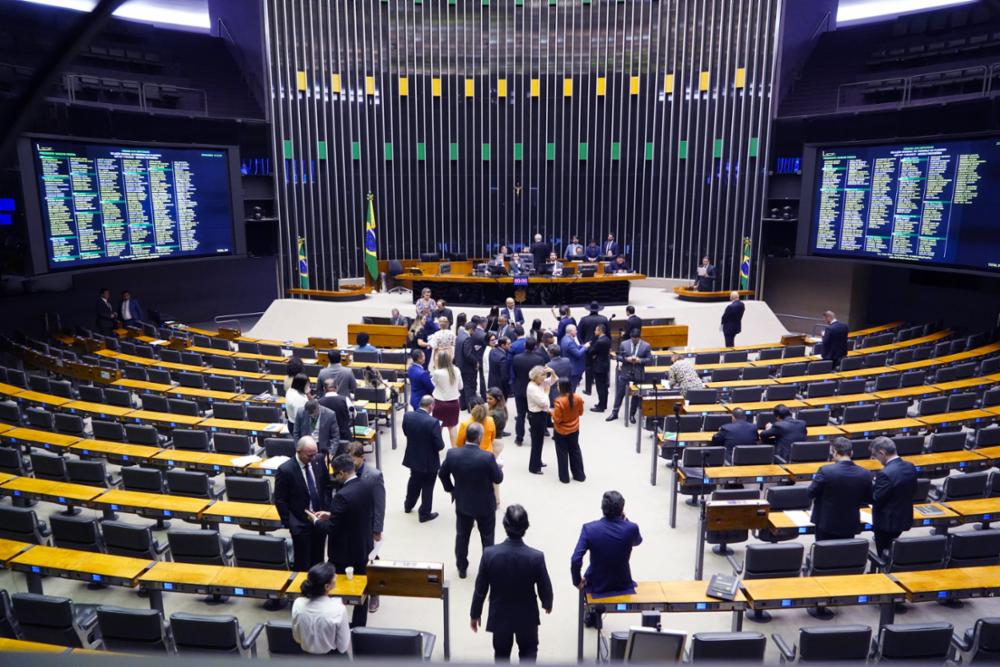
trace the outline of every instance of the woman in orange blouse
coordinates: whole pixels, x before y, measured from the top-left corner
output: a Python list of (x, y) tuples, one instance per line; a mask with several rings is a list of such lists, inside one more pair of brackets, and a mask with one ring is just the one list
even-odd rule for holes
[(558, 385), (559, 394), (552, 410), (552, 418), (559, 480), (563, 483), (569, 484), (571, 471), (574, 480), (581, 482), (586, 480), (581, 451), (579, 444), (579, 435), (580, 419), (583, 413), (583, 399), (579, 394), (573, 392), (570, 378), (560, 378)]
[(496, 435), (496, 427), (493, 418), (489, 416), (488, 409), (481, 398), (476, 397), (470, 413), (470, 417), (460, 422), (457, 437), (454, 446), (459, 447), (464, 446), (466, 439), (466, 432), (468, 425), (474, 422), (480, 423), (483, 427), (484, 432), (483, 437), (479, 445), (481, 449), (493, 453), (493, 442)]

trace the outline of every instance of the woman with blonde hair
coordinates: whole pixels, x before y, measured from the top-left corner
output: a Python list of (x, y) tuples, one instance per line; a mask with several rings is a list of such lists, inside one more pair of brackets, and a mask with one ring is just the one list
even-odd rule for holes
[(456, 443), (460, 408), (459, 399), (463, 386), (461, 375), (453, 363), (451, 354), (445, 351), (438, 354), (434, 364), (431, 376), (434, 387), (432, 395), (435, 400), (432, 415), (442, 422), (443, 427), (447, 428), (452, 443)]
[(480, 423), (483, 427), (483, 436), (479, 444), (481, 449), (494, 453), (494, 442), (496, 435), (496, 426), (493, 418), (489, 415), (489, 411), (484, 401), (480, 397), (476, 396), (471, 399), (470, 416), (459, 424), (457, 438), (452, 446), (461, 447), (466, 443), (466, 430), (469, 425), (474, 422)]
[(431, 367), (435, 367), (437, 356), (443, 352), (448, 352), (454, 359), (456, 342), (456, 334), (449, 329), (449, 321), (447, 317), (444, 316), (437, 318), (438, 330), (429, 336), (427, 343), (431, 351), (431, 357), (430, 361)]
[(529, 381), (527, 388), (528, 417), (531, 443), (530, 447), (529, 472), (536, 474), (543, 474), (542, 452), (545, 433), (549, 417), (549, 392), (551, 387), (557, 380), (555, 373), (551, 368), (543, 366), (534, 366), (529, 373)]

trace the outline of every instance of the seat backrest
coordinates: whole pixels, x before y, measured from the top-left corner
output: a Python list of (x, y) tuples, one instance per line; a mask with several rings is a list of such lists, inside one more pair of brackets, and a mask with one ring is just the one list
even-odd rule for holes
[(948, 500), (958, 500), (984, 497), (987, 492), (989, 480), (989, 471), (956, 474), (945, 478), (942, 490), (944, 498)]
[(682, 465), (688, 467), (707, 467), (720, 466), (724, 465), (725, 455), (725, 447), (708, 446), (702, 447), (696, 446), (685, 448), (683, 454)]
[(906, 401), (892, 401), (878, 404), (876, 412), (876, 420), (900, 419), (905, 418), (907, 414), (908, 404)]
[(65, 459), (61, 456), (54, 455), (46, 453), (37, 452), (30, 455), (31, 464), (34, 470), (34, 474), (37, 478), (55, 481), (68, 481), (68, 476), (65, 464)]
[(944, 396), (939, 397), (925, 398), (920, 401), (919, 412), (920, 416), (939, 414), (947, 411), (949, 397)]
[[(244, 391), (252, 396), (255, 396), (266, 393), (273, 395), (275, 392), (274, 387), (269, 380), (243, 379), (242, 383)], [(237, 360), (238, 365), (240, 360)]]
[(255, 535), (247, 533), (235, 533), (232, 538), (233, 553), (237, 567), (254, 567), (272, 569), (290, 569), (287, 544), (284, 538), (262, 535)]
[(200, 413), (196, 402), (184, 399), (168, 399), (169, 411), (174, 414), (199, 417)]
[(49, 393), (49, 379), (43, 376), (33, 375), (28, 375), (28, 386), (30, 390), (42, 393)]
[(762, 399), (763, 391), (764, 391), (763, 387), (747, 387), (743, 388), (736, 388), (731, 391), (730, 396), (730, 400), (734, 403), (741, 403), (758, 402)]
[(356, 627), (351, 629), (351, 642), (353, 655), (357, 657), (361, 656), (370, 657), (402, 657), (421, 658), (423, 654), (423, 638), (420, 632), (414, 630), (360, 627)]
[(934, 433), (930, 436), (927, 451), (931, 453), (935, 452), (956, 451), (964, 449), (966, 441), (966, 433), (959, 431), (957, 432), (944, 432)]
[(766, 647), (766, 638), (763, 634), (755, 632), (700, 632), (691, 636), (691, 662), (736, 660), (762, 662)]
[(807, 426), (827, 426), (830, 418), (830, 410), (825, 408), (811, 408), (798, 410), (796, 414), (796, 418), (803, 420)]
[(41, 408), (31, 407), (24, 410), (24, 416), (28, 425), (32, 427), (47, 430), (53, 430), (53, 413)]
[(737, 380), (741, 377), (741, 369), (737, 368), (724, 368), (720, 369), (713, 369), (710, 374), (710, 378), (712, 382), (725, 382)]
[(1000, 617), (993, 616), (978, 619), (974, 627), (975, 652), (972, 658), (973, 662), (984, 662), (1000, 660)]
[(718, 402), (718, 392), (714, 389), (693, 389), (688, 391), (685, 397), (688, 403), (696, 405), (714, 404)]
[(269, 655), (300, 655), (305, 654), (300, 645), (295, 640), (293, 636), (291, 623), (286, 621), (282, 621), (268, 620), (265, 625), (265, 632), (267, 639)]
[(807, 369), (807, 364), (804, 362), (797, 362), (795, 363), (791, 363), (780, 366), (779, 373), (780, 377), (797, 377), (805, 374)]
[(116, 651), (167, 651), (168, 647), (164, 631), (163, 613), (154, 609), (125, 608), (101, 605), (97, 610), (98, 625), (107, 650)]
[(176, 429), (172, 431), (172, 439), (174, 447), (179, 450), (204, 451), (209, 451), (210, 447), (209, 435), (206, 431), (191, 429)]
[(125, 424), (126, 441), (130, 443), (152, 446), (158, 446), (159, 442), (159, 437), (158, 432), (154, 426), (147, 424)]
[[(237, 393), (237, 385), (236, 378), (223, 376), (212, 375), (207, 378), (208, 388), (215, 391), (219, 391)], [(233, 363), (231, 359), (229, 363)]]
[(947, 410), (949, 412), (973, 409), (976, 405), (977, 397), (975, 393), (968, 392), (964, 393), (953, 394), (948, 397)]
[(106, 547), (109, 553), (120, 555), (143, 556), (154, 558), (152, 528), (148, 525), (136, 524), (119, 521), (103, 520), (100, 525)]
[(172, 384), (172, 379), (169, 371), (165, 369), (157, 369), (149, 368), (147, 371), (148, 378), (150, 382), (153, 382), (166, 385)]
[(731, 351), (723, 354), (722, 361), (725, 363), (732, 363), (747, 362), (750, 354), (746, 351)]
[(117, 422), (104, 421), (94, 419), (91, 423), (93, 434), (95, 439), (116, 441), (116, 442), (125, 442), (125, 431), (123, 425)]
[(944, 568), (947, 553), (948, 539), (947, 535), (928, 535), (913, 537), (899, 537), (894, 540), (891, 547), (889, 569), (891, 571), (901, 571)]
[(167, 536), (171, 551), (174, 560), (180, 562), (226, 565), (219, 533), (215, 530), (168, 530)]
[(163, 473), (158, 469), (133, 466), (129, 466), (121, 468), (122, 482), (124, 490), (157, 493), (163, 493)]
[(65, 464), (69, 481), (76, 483), (87, 484), (106, 487), (110, 486), (105, 461), (101, 460), (68, 460)]
[(266, 479), (226, 476), (225, 482), (226, 496), (228, 500), (261, 503), (271, 503), (270, 485)]
[(50, 524), (52, 531), (53, 544), (58, 547), (98, 552), (102, 551), (102, 541), (97, 519), (93, 517), (82, 517), (62, 516), (57, 513), (50, 516)]
[(41, 534), (38, 519), (34, 510), (20, 507), (0, 505), (0, 538), (8, 539), (36, 544), (42, 543), (44, 539)]
[(864, 405), (852, 405), (845, 408), (843, 414), (843, 424), (854, 423), (858, 423), (872, 421), (875, 419), (876, 411), (876, 406), (873, 404), (868, 404)]
[(863, 378), (846, 378), (838, 381), (838, 387), (837, 391), (838, 395), (850, 395), (864, 393), (866, 389), (866, 380)]
[(828, 373), (832, 371), (832, 361), (828, 360), (819, 360), (815, 361), (809, 362), (807, 366), (807, 374), (814, 375)]
[(759, 360), (771, 360), (780, 359), (782, 356), (782, 352), (783, 352), (781, 348), (771, 348), (769, 349), (764, 349), (760, 351), (759, 356)]
[(783, 353), (783, 357), (786, 358), (800, 357), (805, 355), (805, 345), (789, 345), (784, 347)]
[(279, 408), (267, 405), (250, 405), (246, 407), (247, 421), (257, 422), (276, 423), (281, 421), (281, 412)]
[[(20, 631), (15, 618), (9, 594), (5, 589), (0, 589), (0, 637), (8, 639), (17, 639), (19, 635)], [(1, 372), (0, 377), (4, 377)]]
[(815, 662), (839, 660), (852, 660), (865, 662), (871, 649), (872, 628), (863, 624), (834, 626), (811, 626), (799, 628), (799, 657), (801, 661)]
[(926, 478), (918, 478), (914, 493), (913, 502), (919, 504), (926, 503), (932, 486), (931, 480)]
[(791, 443), (789, 462), (813, 462), (828, 461), (830, 454), (830, 446), (828, 442), (820, 441), (805, 441)]
[(889, 624), (882, 627), (879, 634), (879, 656), (881, 660), (943, 660), (950, 654), (953, 625), (944, 621), (912, 624)]
[(284, 456), (295, 457), (295, 443), (293, 439), (289, 438), (264, 438), (263, 445), (265, 451), (266, 457)]
[(782, 577), (795, 577), (799, 575), (801, 569), (804, 552), (804, 547), (801, 543), (792, 542), (779, 544), (750, 544), (746, 548), (743, 579)]
[(241, 403), (230, 403), (216, 402), (212, 404), (213, 417), (221, 419), (240, 420), (245, 420), (245, 406)]
[(979, 531), (962, 531), (949, 534), (949, 568), (994, 565), (1000, 564), (1000, 529), (993, 528)]
[(796, 387), (793, 385), (774, 385), (766, 388), (764, 395), (765, 400), (768, 401), (793, 400), (796, 394)]
[(726, 413), (710, 413), (705, 415), (702, 429), (706, 431), (716, 431), (724, 425), (728, 423), (731, 423), (732, 419), (730, 415)]
[(742, 445), (733, 447), (732, 456), (732, 465), (768, 465), (774, 462), (774, 445)]
[(697, 353), (695, 356), (695, 364), (700, 365), (715, 364), (720, 362), (720, 353), (712, 353), (706, 352), (704, 353)]
[(166, 478), (167, 486), (170, 493), (192, 497), (210, 498), (211, 483), (206, 472), (171, 469), (167, 471)]
[(768, 487), (765, 493), (765, 497), (769, 504), (771, 511), (798, 510), (809, 509), (811, 500), (808, 494), (808, 486), (804, 485), (794, 485), (792, 486), (772, 486)]
[(982, 428), (977, 431), (975, 437), (975, 447), (985, 447), (997, 445), (1000, 445), (1000, 428)]
[(902, 374), (900, 378), (900, 387), (910, 387), (923, 385), (926, 381), (926, 371), (922, 370), (916, 370), (912, 371), (907, 371)]
[(26, 471), (20, 450), (15, 448), (5, 447), (0, 447), (0, 472), (16, 475), (25, 475)]
[(840, 365), (840, 372), (858, 370), (864, 366), (864, 356), (856, 356), (854, 357), (847, 357), (842, 359)]
[(740, 379), (745, 380), (763, 380), (769, 378), (772, 370), (772, 368), (768, 366), (744, 366), (741, 372)]
[(924, 445), (924, 436), (916, 435), (898, 435), (891, 438), (897, 449), (897, 453), (901, 456), (911, 456), (923, 453)]
[(808, 575), (857, 574), (863, 574), (867, 565), (869, 540), (857, 538), (855, 539), (841, 539), (820, 541), (813, 544), (810, 554)]
[(820, 382), (811, 382), (806, 387), (806, 394), (807, 398), (816, 398), (832, 396), (835, 394), (837, 387), (837, 383), (834, 381), (822, 381)]
[(240, 633), (238, 620), (232, 616), (191, 614), (178, 612), (170, 615), (170, 625), (178, 653), (198, 652), (240, 653)]
[(64, 646), (83, 647), (75, 626), (73, 604), (70, 598), (28, 593), (17, 593), (12, 596), (13, 608), (24, 639), (31, 641), (58, 644)]
[(78, 390), (79, 396), (81, 401), (100, 403), (104, 403), (104, 396), (103, 389), (100, 387), (92, 385), (79, 385)]
[(899, 388), (901, 380), (900, 374), (896, 373), (878, 375), (875, 379), (875, 391), (886, 391)]
[(161, 412), (166, 413), (170, 412), (169, 400), (164, 396), (152, 393), (149, 393), (142, 395), (141, 399), (143, 409), (156, 412)]
[(252, 445), (250, 437), (244, 434), (239, 434), (218, 432), (213, 435), (213, 443), (215, 451), (219, 453), (226, 453), (240, 455), (247, 455), (251, 453)]
[(131, 396), (128, 391), (116, 389), (107, 386), (104, 390), (104, 398), (106, 403), (120, 407), (133, 407), (131, 401)]
[(80, 415), (64, 413), (55, 413), (53, 426), (55, 431), (59, 433), (73, 435), (84, 435), (84, 423), (83, 419)]

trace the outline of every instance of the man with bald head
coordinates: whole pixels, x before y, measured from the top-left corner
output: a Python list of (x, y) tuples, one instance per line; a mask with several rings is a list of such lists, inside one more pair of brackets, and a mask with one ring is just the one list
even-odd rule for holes
[(560, 347), (562, 356), (568, 359), (572, 365), (572, 370), (570, 378), (572, 390), (574, 393), (582, 378), (586, 363), (586, 351), (589, 347), (590, 343), (580, 344), (577, 339), (577, 328), (575, 324), (568, 324), (565, 329), (565, 334), (560, 342)]
[(314, 526), (307, 513), (327, 510), (331, 486), (328, 472), (320, 457), (317, 456), (318, 448), (316, 441), (311, 435), (305, 435), (298, 440), (295, 447), (295, 456), (281, 465), (275, 475), (274, 502), (283, 526), (288, 529), (292, 537), (294, 556), (294, 570), (303, 572), (324, 559), (325, 534)]
[(847, 325), (837, 320), (835, 313), (829, 309), (823, 315), (826, 325), (821, 344), (822, 359), (832, 361), (834, 369), (839, 368), (840, 360), (847, 356), (848, 336), (849, 331)]
[(736, 291), (730, 292), (730, 302), (725, 309), (721, 319), (721, 328), (725, 341), (726, 348), (735, 346), (735, 336), (741, 332), (741, 325), (745, 310), (745, 305), (740, 299), (740, 294)]

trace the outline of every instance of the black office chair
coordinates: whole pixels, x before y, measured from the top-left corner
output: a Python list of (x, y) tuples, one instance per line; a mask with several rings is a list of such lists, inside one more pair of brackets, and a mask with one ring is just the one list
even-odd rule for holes
[(200, 373), (182, 371), (176, 374), (176, 378), (179, 385), (183, 387), (200, 389), (204, 388), (204, 376)]
[(282, 413), (280, 409), (274, 406), (266, 405), (250, 405), (246, 407), (247, 420), (253, 422), (279, 423), (282, 419)]
[(817, 375), (829, 373), (833, 371), (832, 361), (828, 360), (818, 360), (814, 361), (808, 362), (806, 373), (808, 375)]
[(49, 384), (49, 393), (64, 398), (73, 399), (75, 398), (72, 387), (72, 383), (66, 380), (60, 380), (50, 379)]
[(983, 471), (972, 473), (960, 473), (946, 477), (940, 489), (931, 489), (931, 498), (936, 501), (962, 500), (986, 497), (988, 489), (989, 477), (989, 471)]
[(918, 416), (927, 416), (939, 414), (946, 412), (948, 408), (948, 402), (949, 398), (946, 396), (924, 398), (919, 403)]
[(264, 626), (260, 624), (255, 625), (249, 634), (244, 634), (236, 617), (230, 616), (202, 615), (178, 612), (170, 615), (170, 626), (177, 652), (181, 654), (190, 653), (202, 653), (237, 654), (243, 657), (257, 657), (256, 641)]
[(75, 605), (69, 598), (27, 593), (17, 593), (12, 596), (13, 609), (24, 640), (80, 648), (99, 648), (100, 638), (97, 629), (96, 605)]
[(952, 624), (945, 622), (932, 622), (912, 624), (889, 624), (880, 628), (876, 645), (874, 649), (874, 662), (915, 661), (923, 661), (940, 663), (950, 659), (954, 651), (951, 645), (953, 630)]
[(948, 432), (944, 433), (935, 433), (931, 434), (927, 447), (927, 452), (930, 453), (964, 450), (966, 442), (966, 436), (964, 432)]
[(928, 536), (905, 537), (896, 538), (891, 546), (887, 557), (872, 550), (869, 557), (875, 569), (887, 573), (937, 569), (944, 568), (947, 560), (948, 537), (944, 535), (926, 535)]
[(764, 400), (769, 401), (777, 401), (794, 400), (796, 397), (796, 391), (797, 389), (795, 385), (774, 385), (766, 388), (764, 394)]
[(830, 457), (830, 446), (828, 442), (824, 441), (806, 441), (791, 443), (788, 463), (796, 463), (819, 462), (828, 461)]
[(976, 407), (977, 397), (975, 393), (968, 392), (964, 393), (953, 394), (948, 397), (947, 411), (952, 412), (972, 409)]
[(125, 437), (127, 442), (134, 444), (138, 444), (147, 446), (158, 447), (161, 443), (160, 434), (154, 426), (147, 424), (133, 424), (125, 424)]
[(989, 663), (996, 664), (1000, 663), (1000, 617), (988, 617), (978, 619), (973, 628), (967, 629), (962, 636), (953, 635), (952, 642), (957, 649), (969, 655), (965, 656), (970, 663)]
[(768, 348), (760, 351), (759, 356), (759, 360), (774, 360), (782, 358), (783, 348)]
[[(234, 394), (238, 392), (238, 387), (236, 378), (227, 376), (222, 376), (210, 375), (207, 379), (207, 384), (209, 389), (215, 391), (220, 391)], [(234, 360), (229, 360), (229, 363), (233, 365), (233, 370), (236, 370)]]
[(779, 651), (782, 663), (796, 661), (796, 650), (799, 662), (820, 662), (849, 661), (866, 662), (871, 648), (872, 628), (864, 625), (842, 625), (838, 626), (811, 626), (799, 628), (799, 638), (798, 645), (789, 645), (782, 636), (775, 634), (771, 636)]
[(291, 570), (291, 551), (290, 544), (284, 538), (262, 535), (256, 535), (245, 533), (235, 533), (232, 538), (232, 548), (236, 566), (278, 570)]
[(25, 461), (21, 454), (20, 449), (8, 447), (0, 447), (0, 472), (12, 475), (23, 476), (29, 475), (30, 467)]
[[(714, 545), (712, 550), (716, 555), (727, 556), (734, 552), (726, 545), (745, 542), (749, 539), (749, 529), (734, 530), (706, 530), (705, 539), (706, 543)], [(760, 492), (756, 489), (720, 489), (712, 492), (711, 500), (755, 500), (760, 498)]]
[(899, 456), (912, 456), (922, 454), (924, 450), (925, 442), (924, 436), (916, 435), (898, 435), (891, 438), (895, 445)]
[(251, 454), (253, 450), (253, 446), (249, 436), (242, 434), (220, 432), (216, 432), (212, 439), (214, 448), (217, 453), (222, 453), (231, 454), (235, 456), (245, 456)]
[(741, 369), (740, 380), (764, 380), (769, 378), (773, 367), (767, 366), (746, 366)]
[(810, 399), (828, 397), (832, 396), (836, 393), (837, 385), (836, 381), (823, 381), (819, 382), (812, 382), (805, 386), (805, 396)]
[(29, 457), (34, 474), (36, 478), (50, 481), (63, 482), (69, 481), (66, 469), (65, 460), (62, 456), (41, 452), (33, 451)]
[(69, 481), (75, 483), (112, 488), (118, 485), (107, 469), (105, 461), (101, 460), (66, 460), (65, 465)]
[(213, 418), (244, 421), (246, 416), (245, 406), (241, 403), (230, 403), (216, 402), (212, 404)]
[(24, 416), (28, 427), (49, 431), (54, 429), (53, 413), (42, 408), (30, 407), (24, 411)]
[(171, 494), (190, 497), (204, 498), (210, 500), (215, 500), (222, 497), (224, 489), (215, 488), (208, 474), (204, 472), (173, 469), (167, 471), (166, 476), (167, 491)]
[(101, 605), (96, 610), (98, 626), (104, 643), (104, 648), (110, 651), (119, 651), (125, 653), (163, 653), (170, 654), (174, 651), (173, 640), (169, 627), (160, 611), (153, 609), (135, 609)]
[(130, 408), (134, 408), (131, 398), (131, 394), (126, 390), (115, 389), (107, 386), (104, 390), (104, 401), (108, 404), (119, 407)]
[(10, 639), (21, 639), (21, 632), (14, 614), (10, 596), (5, 589), (0, 589), (0, 637)]
[(286, 621), (278, 621), (270, 620), (265, 623), (265, 633), (268, 645), (268, 652), (270, 656), (279, 655), (306, 655), (306, 653), (296, 641), (293, 636), (291, 623)]
[(850, 378), (848, 379), (842, 379), (838, 381), (838, 385), (837, 394), (841, 396), (851, 395), (864, 393), (866, 390), (866, 380), (863, 378)]
[(155, 560), (167, 560), (169, 556), (169, 544), (163, 543), (153, 537), (151, 526), (110, 520), (104, 520), (100, 522), (106, 550), (110, 554)]
[(722, 663), (727, 661), (756, 662), (763, 662), (766, 645), (766, 638), (763, 634), (755, 632), (703, 632), (693, 634), (690, 641), (689, 662), (709, 662)]
[(762, 400), (764, 389), (763, 387), (743, 387), (732, 389), (730, 393), (730, 402), (737, 404), (759, 402)]
[(290, 458), (295, 456), (295, 441), (291, 438), (265, 438), (263, 444), (265, 455), (268, 458), (279, 456), (286, 456)]
[(165, 396), (149, 393), (142, 396), (142, 406), (144, 410), (163, 413), (170, 413), (170, 406), (169, 401)]
[[(803, 568), (803, 576), (816, 576), (858, 574), (864, 574), (867, 568), (869, 543), (867, 539), (856, 538), (819, 541), (813, 542)], [(823, 605), (806, 610), (809, 615), (820, 620), (827, 620), (834, 617), (835, 613)]]
[(986, 529), (977, 531), (962, 531), (949, 534), (949, 555), (947, 567), (950, 568), (1000, 565), (1000, 529)]
[(862, 438), (863, 439), (852, 439), (852, 452), (851, 457), (855, 460), (871, 458), (871, 440)]
[(852, 405), (845, 407), (842, 416), (842, 423), (846, 424), (868, 422), (875, 420), (876, 414), (876, 405), (872, 404), (866, 404), (864, 405)]
[(93, 419), (91, 423), (94, 439), (118, 442), (125, 442), (126, 439), (125, 430), (121, 423)]
[[(121, 467), (121, 480), (122, 488), (129, 491), (160, 494), (164, 493), (166, 489), (163, 472), (159, 469), (136, 466)], [(166, 530), (171, 522), (161, 518), (156, 521), (155, 530)]]
[(725, 368), (721, 369), (713, 369), (710, 374), (710, 382), (726, 382), (739, 380), (741, 377), (741, 369), (737, 368)]
[(906, 418), (907, 414), (908, 404), (906, 401), (890, 401), (892, 402), (880, 403), (876, 409), (875, 420), (881, 421), (885, 420)]
[[(208, 360), (208, 364), (212, 369), (235, 370), (235, 363), (233, 358), (224, 356), (215, 355), (211, 355)], [(207, 377), (209, 388), (212, 388), (212, 376)], [(233, 384), (235, 387), (235, 379), (229, 378), (233, 380)]]
[(172, 433), (173, 447), (178, 450), (199, 451), (211, 451), (210, 442), (208, 433), (202, 430), (186, 429), (174, 429)]
[(54, 421), (53, 425), (55, 432), (63, 434), (72, 435), (83, 437), (85, 433), (85, 426), (83, 418), (79, 415), (64, 413), (56, 413), (54, 416)]
[[(743, 563), (739, 565), (731, 555), (727, 557), (734, 574), (745, 580), (768, 578), (798, 577), (802, 567), (804, 551), (804, 545), (797, 543), (787, 544), (751, 544), (747, 546)], [(765, 623), (771, 620), (770, 614), (765, 610), (755, 610), (747, 613), (747, 619), (757, 622)]]
[(100, 553), (105, 552), (104, 543), (98, 523), (98, 519), (91, 517), (67, 517), (54, 514), (50, 518), (53, 545), (57, 547)]
[(802, 409), (797, 411), (796, 417), (805, 422), (807, 426), (827, 426), (830, 420), (830, 410), (825, 408), (814, 408), (810, 409)]
[(693, 506), (697, 505), (697, 496), (711, 493), (716, 487), (711, 484), (704, 484), (701, 467), (712, 467), (725, 465), (725, 447), (707, 446), (703, 447), (695, 446), (684, 448), (680, 464), (685, 473), (685, 478), (679, 487), (678, 492), (689, 497), (686, 503)]
[(976, 431), (974, 439), (974, 448), (986, 447), (1000, 445), (1000, 428), (983, 428)]
[[(275, 389), (270, 380), (243, 379), (242, 384), (244, 392), (252, 396), (258, 396), (262, 394), (266, 394), (275, 395)], [(238, 367), (241, 361), (253, 361), (251, 360), (237, 360)], [(239, 370), (247, 370), (245, 367)], [(253, 372), (257, 372), (255, 369)]]
[(714, 389), (694, 389), (688, 391), (685, 398), (688, 403), (694, 405), (701, 405), (714, 404), (718, 402), (718, 391)]
[[(808, 494), (808, 485), (793, 485), (791, 486), (768, 486), (765, 492), (765, 498), (769, 504), (769, 510), (773, 512), (793, 510), (808, 511), (811, 505), (811, 500)], [(758, 529), (755, 533), (756, 538), (763, 541), (773, 543), (796, 539), (800, 533), (799, 528), (788, 528), (786, 529)]]
[(51, 532), (46, 524), (38, 520), (36, 512), (28, 508), (12, 506), (8, 507), (0, 505), (0, 538), (40, 545), (48, 545)]
[(930, 479), (924, 478), (918, 478), (916, 487), (914, 493), (913, 502), (916, 504), (923, 504), (929, 502), (929, 496), (932, 486)]
[(903, 372), (900, 377), (900, 388), (904, 388), (918, 386), (923, 386), (926, 382), (926, 372), (922, 370)]
[(742, 445), (733, 447), (731, 455), (731, 464), (736, 466), (741, 465), (768, 465), (774, 462), (775, 450), (773, 445)]
[(225, 566), (232, 565), (232, 552), (231, 543), (228, 539), (221, 536), (217, 530), (171, 530), (166, 533), (173, 560), (177, 562)]
[(267, 504), (272, 502), (270, 485), (267, 479), (243, 477), (226, 476), (225, 483), (226, 500)]
[(183, 399), (168, 399), (169, 411), (174, 414), (197, 417), (201, 415), (198, 404), (194, 401)]
[(879, 374), (875, 379), (875, 383), (874, 388), (876, 392), (893, 390), (899, 388), (901, 383), (901, 375), (897, 373)]
[(704, 421), (702, 425), (702, 430), (711, 432), (716, 431), (724, 425), (732, 421), (731, 415), (724, 413), (709, 413), (704, 416)]
[(356, 627), (351, 630), (352, 653), (355, 658), (413, 658), (429, 661), (432, 654), (436, 637), (432, 634), (415, 630), (360, 627)]

